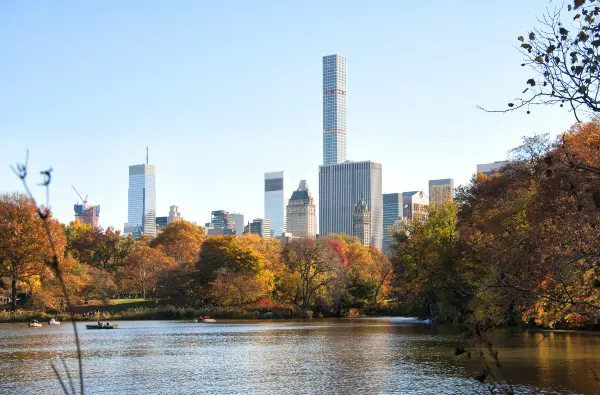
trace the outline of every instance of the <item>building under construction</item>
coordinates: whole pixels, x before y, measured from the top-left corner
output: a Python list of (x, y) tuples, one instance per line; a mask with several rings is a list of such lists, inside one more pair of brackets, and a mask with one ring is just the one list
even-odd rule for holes
[(81, 223), (91, 225), (95, 228), (99, 228), (99, 221), (100, 205), (76, 204), (74, 206), (75, 215), (75, 219), (80, 221)]
[(83, 224), (91, 225), (94, 229), (99, 227), (99, 221), (100, 205), (87, 205), (87, 194), (84, 199), (75, 188), (73, 185), (72, 187), (75, 192), (80, 198), (82, 200), (82, 204), (74, 204), (75, 220), (79, 220)]

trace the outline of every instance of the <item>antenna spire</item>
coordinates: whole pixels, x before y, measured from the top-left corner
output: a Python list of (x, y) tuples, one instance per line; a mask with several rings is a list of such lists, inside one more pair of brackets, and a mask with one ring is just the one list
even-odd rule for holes
[(150, 163), (148, 161), (148, 147), (146, 147), (146, 164)]

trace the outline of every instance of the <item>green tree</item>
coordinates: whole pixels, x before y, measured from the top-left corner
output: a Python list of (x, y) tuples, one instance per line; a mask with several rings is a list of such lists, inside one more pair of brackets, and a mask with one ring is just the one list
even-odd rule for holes
[(397, 290), (404, 301), (418, 308), (423, 315), (444, 320), (460, 319), (461, 313), (471, 294), (463, 277), (461, 263), (458, 259), (457, 250), (458, 235), (456, 230), (457, 214), (457, 206), (451, 202), (447, 202), (431, 211), (426, 221), (409, 221), (405, 231), (393, 232), (392, 255)]

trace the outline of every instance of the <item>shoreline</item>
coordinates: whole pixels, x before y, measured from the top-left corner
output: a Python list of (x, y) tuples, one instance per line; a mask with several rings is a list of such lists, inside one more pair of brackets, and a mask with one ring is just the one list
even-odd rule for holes
[[(374, 315), (364, 314), (340, 317), (306, 314), (307, 312), (292, 310), (292, 314), (283, 314), (279, 311), (275, 314), (261, 316), (261, 311), (247, 311), (242, 313), (223, 309), (209, 311), (207, 310), (202, 311), (189, 308), (154, 308), (152, 309), (138, 309), (134, 312), (127, 311), (116, 314), (98, 314), (87, 316), (77, 314), (74, 322), (147, 321), (191, 321), (203, 316), (207, 315), (218, 320), (229, 321), (302, 321), (325, 320), (348, 320), (357, 319), (404, 318), (414, 320), (414, 323), (424, 323), (425, 319), (409, 315), (378, 314)], [(50, 314), (45, 312), (23, 311), (13, 314), (0, 310), (0, 324), (12, 324), (27, 323), (35, 319), (42, 323), (46, 323), (52, 318), (58, 319), (62, 323), (72, 323), (71, 314)], [(496, 327), (496, 330), (517, 330), (521, 332), (538, 333), (573, 333), (589, 335), (600, 335), (600, 330), (580, 328), (568, 329), (553, 329), (538, 327), (513, 326)], [(461, 324), (429, 322), (435, 326), (448, 326), (458, 328)]]

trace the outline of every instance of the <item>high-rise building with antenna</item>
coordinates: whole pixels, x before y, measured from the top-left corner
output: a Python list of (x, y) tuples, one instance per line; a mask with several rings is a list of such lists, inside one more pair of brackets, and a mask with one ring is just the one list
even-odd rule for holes
[(146, 149), (146, 164), (135, 165), (129, 166), (128, 212), (128, 221), (124, 226), (124, 236), (131, 234), (135, 235), (142, 234), (156, 236), (156, 196), (155, 181), (156, 175), (155, 166), (148, 164), (148, 149)]

